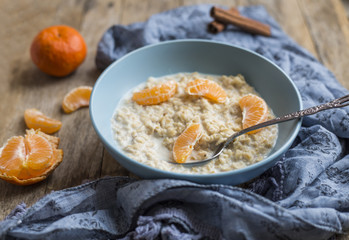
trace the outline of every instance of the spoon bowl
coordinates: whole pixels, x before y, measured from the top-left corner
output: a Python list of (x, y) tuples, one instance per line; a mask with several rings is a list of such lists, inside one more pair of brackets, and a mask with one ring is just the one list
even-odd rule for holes
[(181, 163), (171, 162), (175, 164), (180, 164), (193, 167), (191, 166), (203, 165), (217, 158), (223, 151), (233, 140), (242, 135), (251, 131), (262, 128), (272, 125), (296, 119), (301, 118), (308, 115), (312, 115), (318, 112), (330, 109), (344, 107), (349, 105), (349, 94), (344, 96), (333, 100), (324, 104), (319, 105), (302, 110), (287, 114), (283, 116), (272, 119), (250, 127), (237, 132), (231, 136), (224, 142), (218, 145), (217, 149), (211, 157), (203, 160), (185, 163)]

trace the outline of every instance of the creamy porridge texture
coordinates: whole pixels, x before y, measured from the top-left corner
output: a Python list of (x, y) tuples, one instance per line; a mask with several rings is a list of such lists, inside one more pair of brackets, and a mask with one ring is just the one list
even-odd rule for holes
[[(115, 114), (112, 120), (112, 126), (117, 144), (127, 156), (140, 162), (159, 169), (182, 173), (205, 174), (221, 172), (242, 168), (262, 160), (272, 148), (276, 140), (278, 130), (276, 125), (267, 127), (254, 134), (245, 134), (236, 139), (217, 159), (203, 166), (191, 167), (170, 163), (173, 159), (172, 153), (173, 145), (177, 138), (186, 128), (191, 123), (201, 123), (203, 130), (202, 136), (196, 144), (192, 153), (187, 162), (203, 159), (211, 156), (216, 147), (234, 133), (242, 129), (242, 113), (238, 103), (241, 97), (251, 93), (258, 95), (253, 88), (246, 83), (242, 75), (232, 76), (219, 76), (196, 73), (180, 73), (157, 78), (150, 77), (146, 83), (139, 86), (126, 95), (117, 107)], [(145, 88), (149, 88), (168, 81), (177, 81), (177, 90), (175, 95), (168, 100), (159, 104), (146, 106), (140, 105), (132, 100), (132, 92), (138, 91)], [(224, 103), (214, 103), (202, 97), (190, 96), (184, 91), (187, 84), (196, 79), (208, 79), (216, 82), (225, 90), (227, 97)], [(270, 109), (267, 118), (274, 117)]]

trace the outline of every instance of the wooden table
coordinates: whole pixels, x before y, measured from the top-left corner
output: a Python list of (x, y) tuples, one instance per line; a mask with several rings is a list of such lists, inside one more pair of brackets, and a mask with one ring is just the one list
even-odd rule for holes
[[(1, 101), (0, 110), (0, 144), (4, 143), (10, 137), (16, 135), (23, 135), (26, 127), (23, 118), (24, 109), (36, 107), (49, 116), (59, 119), (63, 122), (63, 126), (57, 135), (61, 140), (60, 146), (64, 151), (64, 159), (62, 163), (47, 180), (34, 185), (22, 187), (0, 181), (0, 219), (4, 218), (17, 204), (24, 202), (29, 206), (51, 191), (79, 185), (85, 180), (95, 179), (108, 175), (129, 175), (128, 171), (122, 167), (106, 152), (91, 125), (88, 109), (82, 109), (71, 114), (64, 114), (61, 109), (61, 103), (64, 95), (72, 88), (82, 85), (88, 85), (93, 86), (100, 72), (96, 70), (94, 60), (96, 52), (96, 46), (104, 31), (113, 24), (128, 24), (138, 21), (143, 21), (153, 14), (183, 5), (196, 4), (205, 2), (229, 6), (260, 4), (264, 5), (272, 16), (280, 23), (283, 28), (294, 40), (307, 49), (334, 73), (337, 78), (345, 87), (349, 88), (349, 31), (346, 10), (347, 3), (339, 0), (212, 0), (121, 0), (117, 1), (107, 0), (66, 1), (62, 0), (39, 1), (31, 0), (20, 1), (0, 0), (0, 21), (2, 25), (0, 32), (0, 74), (1, 78), (0, 97)], [(45, 75), (36, 68), (30, 59), (29, 48), (32, 40), (39, 30), (54, 24), (66, 24), (78, 29), (85, 39), (88, 46), (88, 54), (85, 61), (74, 74), (64, 78), (55, 78)]]

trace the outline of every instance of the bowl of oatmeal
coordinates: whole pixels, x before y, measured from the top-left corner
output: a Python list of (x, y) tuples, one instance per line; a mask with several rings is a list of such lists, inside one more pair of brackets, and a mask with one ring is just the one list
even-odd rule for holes
[[(93, 126), (105, 147), (117, 162), (130, 171), (142, 178), (168, 178), (183, 179), (201, 183), (240, 184), (258, 176), (273, 165), (291, 145), (299, 130), (301, 122), (297, 120), (267, 127), (257, 132), (242, 135), (226, 148), (218, 158), (206, 164), (195, 166), (186, 166), (181, 163), (202, 160), (212, 155), (216, 147), (234, 133), (243, 129), (250, 119), (247, 114), (251, 113), (253, 122), (258, 115), (257, 121), (262, 121), (302, 109), (301, 99), (297, 89), (290, 78), (277, 66), (265, 58), (251, 51), (238, 47), (217, 42), (202, 40), (177, 40), (157, 44), (141, 48), (132, 52), (115, 62), (104, 71), (96, 82), (91, 96), (90, 113)], [(258, 99), (264, 104), (261, 111), (255, 101), (247, 107), (241, 103), (248, 98)], [(263, 112), (255, 113), (253, 109)]]

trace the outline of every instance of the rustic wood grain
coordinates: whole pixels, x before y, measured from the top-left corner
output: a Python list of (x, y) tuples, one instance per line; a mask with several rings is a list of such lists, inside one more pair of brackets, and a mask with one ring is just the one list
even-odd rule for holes
[(349, 6), (345, 5), (344, 6), (344, 2), (340, 0), (332, 0), (334, 8), (335, 8), (336, 16), (338, 20), (339, 25), (342, 32), (345, 37), (346, 43), (348, 47), (349, 45), (349, 30), (348, 26), (349, 26), (348, 20), (346, 6), (349, 10)]
[(347, 31), (343, 32), (343, 29), (348, 29), (348, 24), (341, 19), (346, 18), (345, 11), (341, 2), (336, 0), (334, 1), (321, 0), (319, 1), (305, 0), (303, 1), (299, 1), (304, 17), (318, 53), (319, 60), (334, 73), (339, 82), (347, 88), (349, 88), (349, 80), (348, 82), (349, 70), (348, 66), (349, 62), (349, 56), (347, 35)]
[(152, 15), (159, 12), (168, 10), (179, 6), (180, 4), (179, 0), (161, 0), (163, 1), (153, 0), (142, 1), (136, 0), (123, 0), (123, 10), (121, 16), (121, 24), (130, 24), (136, 22), (144, 21), (146, 20)]
[[(59, 1), (51, 1), (39, 5), (33, 1), (28, 0), (18, 5), (17, 2), (5, 1), (1, 1), (1, 13), (0, 15), (2, 26), (7, 26), (1, 28), (0, 35), (1, 42), (0, 47), (0, 65), (1, 81), (0, 96), (2, 104), (0, 104), (0, 139), (1, 145), (10, 137), (14, 135), (23, 135), (25, 130), (25, 126), (23, 118), (23, 112), (25, 108), (32, 107), (36, 107), (53, 117), (58, 117), (60, 112), (55, 99), (51, 100), (50, 107), (44, 104), (43, 99), (49, 100), (52, 94), (47, 91), (54, 91), (57, 87), (57, 82), (52, 80), (45, 76), (41, 77), (41, 73), (36, 70), (32, 64), (29, 57), (29, 49), (31, 41), (39, 29), (51, 24), (55, 21), (50, 16), (55, 14)], [(47, 183), (46, 181), (27, 187), (15, 186), (0, 180), (0, 216), (1, 220), (5, 216), (19, 203), (24, 202), (30, 205), (44, 195)]]
[[(103, 154), (103, 147), (92, 126), (89, 115), (88, 108), (84, 108), (70, 114), (62, 114), (62, 120), (63, 126), (59, 133), (61, 140), (61, 146), (64, 151), (64, 160), (58, 169), (57, 168), (49, 181), (47, 191), (60, 189), (81, 184), (84, 181), (99, 178), (100, 176)], [(80, 24), (77, 27), (84, 38), (88, 48), (88, 54), (86, 60), (73, 75), (71, 80), (62, 86), (63, 93), (60, 97), (61, 100), (65, 93), (75, 87), (82, 85), (93, 86), (100, 73), (95, 66), (94, 60), (96, 53), (96, 46), (102, 34), (112, 24), (118, 21), (121, 9), (120, 5), (120, 1), (112, 2), (106, 0), (102, 1), (85, 1), (75, 1), (73, 6), (62, 4), (61, 8), (65, 8), (69, 9), (74, 8), (77, 14), (80, 12), (81, 19), (72, 19)], [(103, 21), (96, 21), (96, 19), (103, 19)], [(64, 15), (60, 17), (64, 19)], [(63, 10), (60, 12), (67, 12)]]
[(349, 0), (343, 0), (341, 1), (345, 10), (347, 18), (349, 17)]
[[(257, 4), (262, 4), (292, 38), (309, 51), (333, 71), (335, 75), (344, 86), (349, 87), (348, 56), (349, 33), (347, 16), (348, 7), (344, 8), (340, 0), (202, 0), (97, 0), (76, 0), (68, 1), (58, 0), (42, 1), (28, 0), (22, 1), (0, 0), (0, 20), (3, 26), (0, 30), (0, 72), (1, 76), (0, 99), (0, 144), (2, 144), (11, 136), (24, 134), (25, 126), (23, 119), (23, 113), (26, 108), (35, 107), (52, 117), (59, 119), (63, 122), (62, 128), (56, 135), (61, 138), (60, 146), (64, 151), (64, 159), (62, 163), (46, 181), (30, 186), (22, 187), (0, 181), (0, 219), (4, 218), (17, 204), (24, 202), (29, 206), (52, 190), (57, 190), (77, 185), (86, 180), (96, 179), (102, 176), (111, 175), (125, 175), (134, 176), (121, 166), (106, 152), (93, 129), (90, 121), (88, 109), (81, 109), (71, 114), (64, 114), (61, 109), (61, 102), (65, 94), (71, 89), (77, 86), (86, 85), (93, 86), (100, 73), (96, 70), (94, 60), (96, 52), (96, 46), (104, 31), (114, 24), (127, 24), (146, 20), (153, 14), (183, 5), (206, 3), (218, 5), (233, 6)], [(31, 41), (38, 31), (53, 24), (66, 24), (78, 29), (85, 39), (88, 47), (88, 54), (86, 59), (76, 72), (64, 78), (54, 78), (46, 75), (39, 71), (30, 60), (29, 49)]]
[[(240, 5), (263, 5), (267, 10), (275, 19), (280, 25), (285, 32), (299, 44), (305, 48), (315, 56), (317, 56), (317, 51), (316, 53), (315, 47), (304, 19), (300, 8), (297, 0), (280, 1), (278, 0), (239, 0), (238, 3)], [(289, 10), (292, 9), (292, 11)]]
[(216, 6), (223, 6), (227, 7), (238, 6), (238, 0), (218, 0), (214, 1), (208, 0), (181, 0), (181, 4), (183, 5), (187, 5), (204, 4), (212, 4)]
[[(92, 127), (89, 116), (88, 108), (82, 109), (71, 114), (64, 114), (61, 109), (61, 103), (64, 96), (70, 89), (82, 85), (93, 86), (99, 74), (95, 67), (94, 61), (96, 46), (102, 34), (120, 15), (120, 1), (113, 2), (107, 1), (83, 1), (51, 1), (47, 6), (36, 1), (21, 6), (21, 14), (15, 15), (11, 9), (16, 9), (10, 1), (3, 4), (9, 8), (4, 11), (9, 13), (7, 18), (18, 32), (22, 32), (21, 36), (15, 35), (16, 45), (12, 44), (14, 39), (9, 37), (16, 34), (1, 33), (1, 38), (5, 43), (3, 51), (8, 57), (6, 63), (0, 64), (6, 67), (0, 70), (7, 78), (1, 89), (1, 96), (14, 107), (9, 107), (4, 104), (1, 105), (1, 114), (7, 118), (1, 118), (1, 126), (7, 126), (2, 128), (1, 137), (2, 143), (12, 135), (24, 135), (25, 127), (23, 119), (23, 113), (26, 108), (36, 107), (48, 115), (61, 120), (63, 124), (62, 128), (56, 135), (61, 138), (60, 148), (64, 149), (64, 159), (62, 163), (47, 180), (41, 183), (26, 187), (15, 186), (1, 181), (0, 188), (4, 194), (0, 194), (0, 219), (8, 214), (11, 209), (22, 201), (30, 205), (52, 190), (56, 190), (81, 184), (84, 180), (100, 178), (103, 153), (103, 147)], [(75, 27), (82, 34), (86, 41), (88, 49), (88, 55), (86, 59), (76, 72), (64, 78), (53, 78), (39, 71), (30, 60), (29, 49), (31, 41), (38, 32), (45, 27), (57, 24), (65, 24)], [(33, 17), (33, 22), (27, 21)], [(94, 21), (97, 19), (103, 19), (103, 21)]]

